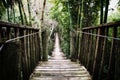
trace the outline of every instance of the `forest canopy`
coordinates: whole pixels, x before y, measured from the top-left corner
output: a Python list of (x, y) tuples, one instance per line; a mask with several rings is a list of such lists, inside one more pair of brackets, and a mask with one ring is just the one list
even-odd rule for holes
[[(41, 30), (41, 26), (43, 27), (42, 29), (51, 29), (50, 27), (46, 28), (42, 26), (52, 26), (54, 23), (57, 27), (55, 31), (61, 32), (60, 33), (60, 40), (62, 41), (61, 44), (63, 51), (67, 53), (65, 54), (69, 54), (70, 44), (69, 45), (70, 40), (70, 36), (69, 38), (71, 31), (74, 35), (78, 34), (76, 32), (80, 30), (84, 27), (93, 26), (109, 22), (118, 21), (120, 21), (120, 0), (0, 0), (0, 20), (19, 24), (26, 25), (34, 27), (39, 27)], [(52, 23), (48, 22), (47, 25), (45, 21), (55, 21)], [(117, 5), (111, 8), (110, 9), (110, 5), (114, 5), (112, 4)], [(77, 42), (77, 37), (76, 40)], [(46, 20), (47, 18), (48, 20)]]

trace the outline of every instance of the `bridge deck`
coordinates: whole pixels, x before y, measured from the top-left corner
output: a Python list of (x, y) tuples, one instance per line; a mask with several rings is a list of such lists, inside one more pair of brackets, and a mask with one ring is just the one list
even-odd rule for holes
[(48, 61), (44, 62), (39, 62), (38, 66), (36, 68), (31, 76), (30, 80), (91, 80), (91, 78), (89, 74), (85, 68), (83, 68), (85, 67), (76, 62), (71, 62), (68, 58), (67, 60), (65, 56), (64, 58), (64, 55), (61, 51), (60, 53), (59, 43), (58, 36), (56, 33), (56, 39), (55, 46), (52, 57), (50, 57), (50, 59)]

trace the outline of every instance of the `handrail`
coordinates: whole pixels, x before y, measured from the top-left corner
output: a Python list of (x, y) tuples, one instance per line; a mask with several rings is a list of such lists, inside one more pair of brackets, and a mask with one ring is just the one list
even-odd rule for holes
[(120, 21), (116, 22), (114, 22), (102, 24), (97, 26), (86, 27), (81, 30), (85, 30), (96, 29), (101, 28), (111, 27), (115, 26), (113, 27), (118, 26), (120, 26)]
[(97, 34), (86, 32), (79, 31), (80, 33), (89, 35), (94, 36), (102, 37), (105, 38), (117, 40), (120, 40), (120, 38), (111, 37), (103, 35)]
[[(23, 26), (21, 25), (8, 22), (0, 21), (0, 43), (4, 44), (2, 46), (1, 44), (0, 51), (0, 65), (3, 65), (1, 66), (0, 67), (0, 69), (2, 69), (0, 74), (1, 76), (0, 75), (0, 80), (9, 80), (7, 79), (14, 80), (29, 80), (29, 78), (30, 76), (37, 64), (41, 59), (41, 55), (40, 50), (41, 52), (40, 43), (39, 28), (35, 28), (27, 26)], [(5, 63), (7, 64), (2, 64)], [(12, 71), (14, 72), (11, 72)], [(7, 76), (8, 75), (10, 76)]]
[[(120, 78), (118, 73), (120, 73), (120, 68), (119, 64), (120, 58), (120, 21), (118, 22), (108, 23), (99, 25), (95, 27), (87, 27), (82, 29), (82, 31), (79, 31), (81, 37), (80, 46), (79, 60), (87, 69), (90, 73), (93, 79), (94, 80), (100, 80), (104, 79), (109, 80), (119, 80)], [(105, 70), (107, 71), (104, 71)]]
[(12, 41), (23, 38), (31, 36), (39, 33), (40, 32), (35, 32), (37, 33), (34, 33), (22, 36), (10, 39), (4, 42), (5, 43), (0, 46), (0, 52), (4, 46), (4, 44), (5, 44)]
[(5, 27), (3, 26), (7, 27), (12, 28), (10, 27), (15, 28), (28, 29), (39, 30), (39, 28), (30, 27), (30, 26), (21, 25), (13, 23), (2, 21), (0, 21), (0, 27)]

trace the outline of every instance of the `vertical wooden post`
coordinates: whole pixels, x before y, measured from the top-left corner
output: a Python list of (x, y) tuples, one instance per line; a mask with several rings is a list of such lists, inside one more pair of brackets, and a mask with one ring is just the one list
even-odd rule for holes
[[(39, 61), (40, 53), (40, 44), (39, 39), (39, 35), (38, 34), (40, 33), (36, 33), (36, 55), (37, 63)], [(35, 31), (38, 32), (40, 31)]]
[(47, 40), (48, 36), (47, 31), (45, 31), (42, 33), (42, 37), (43, 49), (43, 55), (42, 59), (43, 61), (47, 61), (48, 59), (48, 52), (47, 49), (48, 51), (47, 45), (48, 47), (47, 43), (48, 45), (48, 38)]
[[(99, 36), (97, 36), (97, 39), (95, 52), (95, 56), (93, 70), (93, 80), (98, 80), (99, 74), (99, 70), (101, 63), (101, 61), (103, 53), (103, 52), (104, 38)], [(98, 31), (98, 35), (105, 35), (105, 29), (103, 28), (99, 28)]]
[[(38, 35), (34, 34), (34, 45), (35, 49), (34, 47), (35, 51), (35, 67), (37, 63), (37, 42), (36, 38), (37, 36)], [(36, 32), (35, 30), (34, 33)]]
[[(86, 66), (88, 70), (90, 66), (89, 65), (91, 62), (92, 54), (91, 56), (92, 44), (92, 35), (88, 35), (88, 41), (89, 39), (88, 44), (88, 50), (87, 61)], [(92, 33), (92, 30), (90, 30), (89, 33)]]
[[(34, 46), (34, 42), (33, 38), (34, 39), (32, 34), (30, 40), (31, 38), (31, 60), (32, 70), (33, 72), (34, 66), (34, 48), (33, 50)], [(33, 32), (33, 30), (31, 30), (31, 35)]]
[[(87, 48), (87, 41), (88, 43), (87, 36), (89, 35), (85, 34), (84, 35), (83, 46), (82, 44), (83, 48), (83, 52), (82, 55), (83, 53), (82, 57), (82, 61), (83, 65), (85, 65), (86, 68), (86, 56), (87, 52), (86, 54)], [(86, 30), (83, 32), (88, 32)]]
[[(32, 51), (33, 49), (32, 53), (33, 59), (32, 58), (33, 62), (33, 70), (35, 66), (35, 41), (34, 36), (36, 35), (32, 35)], [(32, 32), (33, 33), (34, 33), (33, 29)]]
[(78, 28), (75, 35), (75, 42), (74, 40), (75, 44), (75, 49), (74, 58), (76, 62), (78, 59), (79, 46), (79, 35)]
[(37, 57), (39, 57), (39, 61), (43, 60), (41, 58), (42, 55), (41, 54), (41, 48), (40, 44), (41, 46), (40, 39), (40, 33), (39, 35), (40, 31), (39, 30), (39, 34), (38, 32), (37, 36), (38, 48), (38, 52), (39, 56)]
[(85, 34), (83, 33), (81, 33), (82, 36), (80, 41), (81, 41), (80, 47), (80, 51), (79, 58), (80, 62), (83, 63), (83, 56), (84, 44), (84, 38)]
[(75, 33), (71, 31), (70, 32), (70, 49), (71, 61), (76, 61), (75, 56), (75, 40), (74, 42), (75, 37)]
[[(90, 52), (89, 51), (89, 47), (90, 43), (89, 45), (90, 40), (89, 37), (91, 35), (86, 34), (85, 39), (86, 39), (85, 42), (85, 46), (84, 59), (84, 65), (87, 69), (87, 66), (89, 58)], [(91, 31), (88, 30), (85, 32), (89, 33)]]
[(11, 28), (7, 28), (7, 36), (6, 34), (7, 40), (11, 38)]
[[(27, 36), (26, 40), (27, 40), (26, 44), (27, 46), (26, 45), (27, 49), (28, 58), (27, 56), (28, 60), (28, 66), (29, 74), (30, 76), (31, 72), (30, 66), (31, 68), (30, 61), (30, 39), (29, 41), (30, 37), (29, 39), (30, 36)], [(26, 34), (29, 35), (29, 29), (28, 29)]]
[[(32, 70), (33, 66), (32, 63), (33, 65), (32, 61), (33, 63), (32, 58), (33, 57), (32, 54), (33, 54), (32, 49), (32, 36), (29, 36), (29, 47), (30, 51), (29, 56), (30, 54), (30, 72), (34, 71), (33, 70), (33, 68)], [(29, 34), (33, 33), (32, 32), (32, 30), (29, 30)]]
[[(114, 80), (115, 74), (115, 60), (116, 50), (115, 52), (116, 48), (115, 45), (116, 47), (116, 40), (114, 39), (112, 39), (112, 43), (110, 55), (109, 66), (108, 79), (111, 80), (109, 79)], [(117, 27), (114, 27), (113, 29), (114, 33), (113, 31), (113, 37), (115, 37), (116, 39), (117, 35)]]
[(80, 61), (81, 48), (82, 41), (81, 43), (82, 34), (83, 33), (79, 32), (78, 39), (79, 40), (78, 43), (79, 41), (78, 46), (78, 60)]
[[(22, 75), (23, 73), (22, 77), (23, 75), (23, 80), (28, 80), (28, 72), (27, 65), (26, 52), (26, 44), (25, 40), (26, 42), (25, 38), (21, 38), (21, 43), (22, 57)], [(20, 29), (20, 36), (24, 36), (25, 34), (25, 30), (24, 29)]]
[(2, 41), (2, 27), (0, 25), (0, 44)]
[[(104, 49), (108, 49), (106, 47), (107, 42), (107, 38), (104, 38), (103, 43), (103, 47), (102, 48), (103, 50), (101, 60), (99, 71), (99, 75), (98, 80), (101, 80), (102, 78), (102, 74), (104, 77), (103, 73), (104, 75), (103, 71), (104, 65), (105, 67), (105, 56), (109, 56), (105, 53), (108, 53), (104, 51), (107, 51)], [(105, 30), (105, 36), (108, 36), (108, 28), (103, 29)]]
[[(116, 40), (116, 42), (115, 47), (116, 45), (115, 50), (116, 51), (115, 58), (115, 76), (114, 80), (120, 80), (120, 74), (119, 76), (120, 72), (120, 40)], [(118, 34), (118, 36), (119, 36), (119, 35)]]
[[(87, 68), (90, 74), (92, 74), (92, 67), (94, 54), (94, 48), (95, 40), (93, 38), (95, 37), (92, 35), (90, 35), (90, 42), (89, 51), (90, 53), (88, 57), (89, 57), (88, 63), (87, 64)], [(94, 33), (94, 30), (91, 30), (90, 33)]]
[(15, 28), (15, 37), (18, 37), (19, 35), (19, 29), (17, 28)]

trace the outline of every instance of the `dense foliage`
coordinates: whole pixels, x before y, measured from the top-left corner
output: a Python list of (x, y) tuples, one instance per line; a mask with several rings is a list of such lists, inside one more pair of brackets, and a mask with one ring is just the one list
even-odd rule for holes
[[(50, 13), (51, 13), (51, 17), (57, 21), (58, 21), (59, 25), (58, 25), (61, 41), (61, 46), (63, 50), (66, 54), (70, 54), (70, 50), (69, 50), (71, 45), (69, 44), (71, 43), (70, 40), (70, 32), (74, 32), (72, 33), (76, 35), (73, 36), (75, 39), (77, 43), (79, 39), (77, 37), (77, 31), (82, 28), (85, 27), (94, 25), (98, 24), (99, 18), (100, 4), (100, 0), (50, 0), (51, 3), (53, 3), (53, 6)], [(78, 45), (73, 45), (76, 46)]]
[[(53, 6), (50, 11), (50, 17), (54, 20), (58, 22), (58, 25), (55, 31), (58, 31), (60, 35), (61, 46), (63, 51), (68, 55), (70, 54), (70, 49), (71, 45), (74, 45), (71, 47), (78, 47), (79, 37), (77, 32), (80, 30), (82, 29), (80, 28), (91, 26), (100, 24), (105, 23), (107, 22), (108, 10), (109, 0), (48, 0), (51, 5)], [(40, 0), (42, 1), (36, 0), (1, 0), (0, 3), (0, 20), (2, 20), (17, 23), (27, 25), (31, 25), (35, 27), (39, 27), (40, 25), (47, 26), (43, 24), (42, 23), (44, 19), (44, 14), (45, 4), (46, 0)], [(120, 1), (120, 0), (119, 0), (118, 7), (116, 14), (109, 15), (108, 20), (108, 22), (117, 21), (119, 21), (120, 20), (119, 16), (120, 7), (119, 9)], [(70, 42), (73, 37), (73, 40), (71, 41), (75, 42), (75, 44), (69, 44), (72, 42)], [(71, 37), (70, 33), (74, 34)], [(46, 29), (48, 28), (43, 27)], [(42, 5), (43, 7), (40, 6)]]

